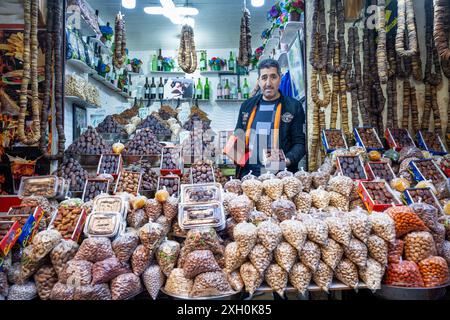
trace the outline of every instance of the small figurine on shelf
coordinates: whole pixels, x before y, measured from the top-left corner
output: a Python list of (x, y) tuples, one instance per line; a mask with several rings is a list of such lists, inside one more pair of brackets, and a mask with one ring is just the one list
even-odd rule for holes
[(135, 73), (139, 73), (141, 72), (141, 68), (143, 64), (142, 60), (135, 58), (131, 60), (130, 64), (132, 69), (131, 71)]
[(221, 71), (222, 69), (225, 65), (225, 61), (222, 59), (217, 57), (213, 57), (209, 62), (209, 64), (211, 68), (212, 71)]

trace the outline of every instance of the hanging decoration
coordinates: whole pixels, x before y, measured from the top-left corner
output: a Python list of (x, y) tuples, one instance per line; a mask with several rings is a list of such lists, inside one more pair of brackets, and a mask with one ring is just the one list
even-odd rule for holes
[(386, 0), (378, 0), (377, 28), (378, 32), (378, 39), (376, 57), (377, 55), (377, 61), (378, 73), (381, 83), (383, 84), (387, 83), (388, 75), (387, 77), (388, 69), (387, 71), (388, 65), (387, 61), (386, 44), (386, 38), (385, 15), (385, 10)]
[(245, 67), (250, 66), (252, 53), (251, 42), (252, 37), (250, 27), (250, 17), (251, 19), (250, 11), (245, 7), (243, 11), (243, 17), (241, 18), (240, 35), (239, 55), (237, 60), (239, 65)]
[(114, 66), (118, 69), (122, 68), (124, 64), (126, 55), (126, 41), (125, 24), (124, 17), (120, 12), (116, 15), (115, 24), (115, 35), (114, 54), (113, 58), (114, 62)]
[(388, 75), (387, 92), (387, 117), (386, 128), (398, 128), (397, 105), (397, 85), (396, 76), (397, 62), (395, 48), (395, 38), (392, 34), (387, 37), (387, 41), (386, 45), (389, 67)]
[(183, 25), (182, 29), (181, 34), (180, 46), (178, 52), (178, 64), (182, 70), (189, 74), (194, 73), (197, 68), (197, 57), (195, 44), (194, 37), (194, 32), (192, 27), (188, 25)]
[[(448, 37), (448, 31), (446, 34), (446, 27), (449, 23), (448, 16), (448, 1), (444, 0), (433, 0), (433, 8), (430, 8), (431, 11), (434, 7), (434, 40), (435, 44), (440, 56), (444, 60), (450, 60), (450, 51)], [(424, 1), (427, 3), (432, 1)]]
[[(410, 57), (414, 55), (417, 51), (418, 44), (417, 40), (417, 36), (415, 24), (414, 9), (412, 0), (398, 0), (397, 4), (398, 6), (398, 21), (397, 25), (396, 46), (396, 50), (399, 55), (403, 57), (404, 56)], [(409, 40), (405, 44), (405, 38)]]

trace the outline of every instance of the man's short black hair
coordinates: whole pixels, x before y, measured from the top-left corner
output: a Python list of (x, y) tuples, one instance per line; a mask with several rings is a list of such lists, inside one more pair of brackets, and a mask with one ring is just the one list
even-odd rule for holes
[(260, 76), (262, 68), (263, 69), (276, 68), (277, 70), (278, 75), (281, 76), (281, 68), (278, 62), (278, 61), (268, 58), (270, 59), (266, 59), (260, 62), (258, 66), (258, 77)]

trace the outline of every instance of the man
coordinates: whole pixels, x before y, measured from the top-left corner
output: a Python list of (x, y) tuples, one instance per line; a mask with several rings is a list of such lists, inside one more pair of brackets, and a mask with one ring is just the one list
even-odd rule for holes
[(259, 176), (264, 166), (262, 164), (263, 149), (282, 149), (286, 157), (286, 165), (289, 171), (294, 172), (298, 170), (298, 164), (305, 154), (305, 136), (303, 129), (305, 122), (305, 115), (300, 102), (292, 98), (283, 96), (279, 90), (281, 79), (281, 70), (278, 62), (272, 59), (268, 59), (261, 62), (258, 67), (258, 84), (261, 92), (243, 103), (240, 109), (237, 123), (235, 133), (240, 139), (245, 140), (245, 148), (250, 152), (250, 157), (244, 167), (238, 166), (237, 176), (240, 178), (252, 171), (252, 174)]

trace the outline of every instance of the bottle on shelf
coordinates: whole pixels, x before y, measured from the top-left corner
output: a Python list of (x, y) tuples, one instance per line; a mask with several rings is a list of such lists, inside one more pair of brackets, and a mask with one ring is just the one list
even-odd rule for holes
[(209, 100), (210, 98), (210, 88), (208, 78), (206, 78), (206, 82), (204, 88), (204, 97), (202, 97), (206, 100)]
[(196, 98), (201, 100), (202, 98), (203, 87), (201, 82), (201, 78), (199, 78), (198, 81), (198, 83), (196, 87)]
[(150, 98), (151, 100), (155, 100), (157, 95), (157, 89), (155, 84), (154, 77), (152, 77), (152, 82), (150, 88)]
[(226, 83), (224, 89), (224, 99), (230, 99), (230, 88), (229, 81), (227, 78)]
[(151, 64), (150, 66), (150, 70), (154, 72), (154, 71), (158, 71), (158, 62), (157, 55), (155, 54), (153, 55), (152, 56)]
[(245, 99), (249, 99), (250, 93), (250, 88), (247, 81), (247, 78), (244, 79), (243, 92), (243, 98)]
[(200, 71), (205, 72), (203, 71), (207, 71), (207, 56), (206, 51), (201, 51), (200, 66)]
[(113, 67), (111, 69), (110, 76), (109, 81), (110, 79), (110, 83), (114, 85), (115, 81), (116, 74), (115, 70), (115, 66), (113, 64)]
[(238, 100), (242, 100), (242, 92), (240, 86), (238, 88), (237, 94), (237, 98)]
[(160, 82), (158, 88), (158, 99), (162, 100), (163, 98), (164, 100), (164, 85), (162, 77), (160, 77)]
[(235, 60), (233, 56), (233, 52), (231, 50), (230, 55), (230, 57), (228, 61), (228, 69), (229, 71), (233, 71), (234, 73), (235, 69)]
[(157, 60), (157, 71), (163, 71), (163, 62), (162, 49), (159, 49), (159, 54)]
[(132, 95), (133, 90), (132, 89), (133, 84), (132, 82), (131, 75), (128, 75), (129, 83), (128, 89), (130, 98)]
[(97, 63), (96, 70), (98, 74), (103, 76), (102, 73), (102, 67), (103, 61), (101, 53), (101, 49), (100, 46), (97, 46)]
[(146, 77), (146, 81), (144, 87), (144, 98), (146, 99), (150, 99), (150, 87), (148, 79), (148, 77)]
[(222, 86), (220, 82), (220, 79), (219, 82), (217, 86), (216, 99), (223, 99), (223, 91)]
[(128, 78), (128, 73), (126, 69), (125, 69), (123, 73), (123, 77), (124, 81), (123, 89), (122, 89), (124, 93), (128, 93), (129, 89)]

